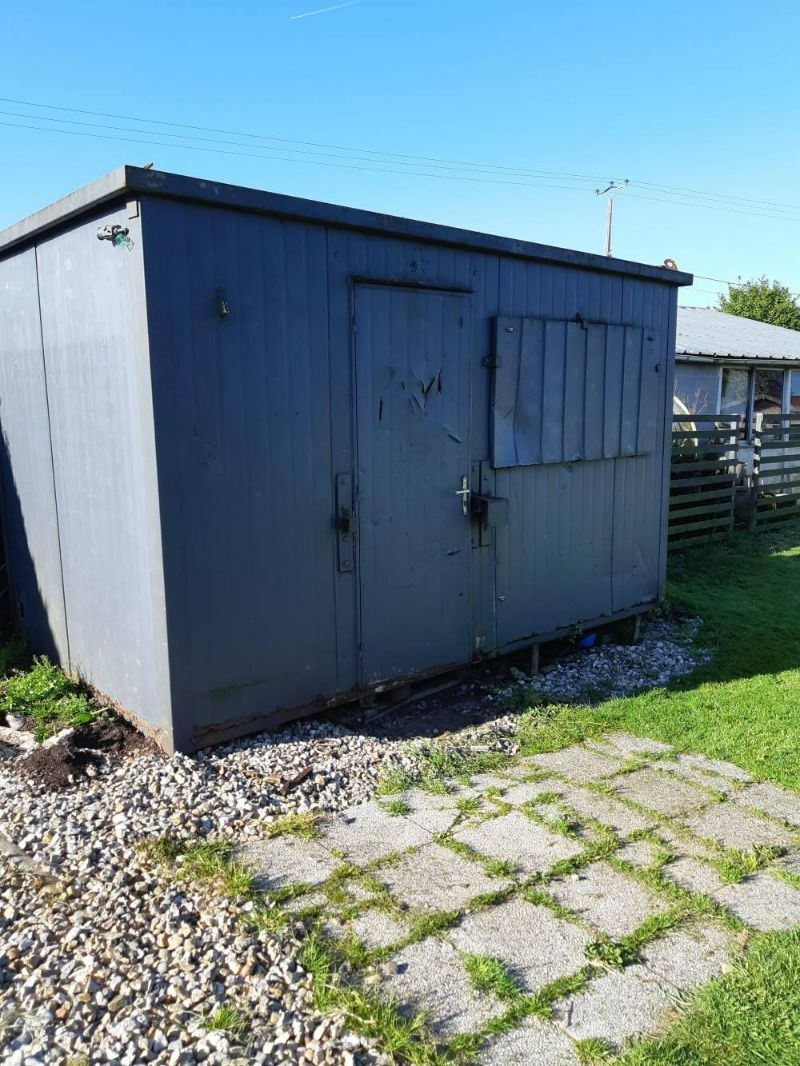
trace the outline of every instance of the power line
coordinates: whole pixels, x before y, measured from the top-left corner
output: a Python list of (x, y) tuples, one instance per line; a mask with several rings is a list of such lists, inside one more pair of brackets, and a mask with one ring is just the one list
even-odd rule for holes
[(142, 137), (132, 138), (112, 134), (92, 133), (84, 131), (47, 128), (28, 124), (0, 121), (0, 125), (9, 128), (18, 128), (48, 133), (141, 144), (258, 159), (341, 168), (369, 173), (387, 173), (448, 180), (456, 180), (488, 184), (535, 188), (546, 188), (570, 191), (586, 191), (579, 187), (540, 182), (524, 182), (495, 179), (483, 179), (464, 174), (445, 174), (396, 170), (383, 167), (367, 167), (345, 162), (337, 163), (311, 159), (295, 159), (283, 156), (267, 156), (253, 152), (236, 151), (190, 144), (174, 144)]
[[(101, 129), (160, 136), (178, 140), (188, 140), (245, 148), (249, 146), (239, 141), (222, 140), (218, 138), (210, 138), (194, 135), (165, 132), (155, 133), (151, 130), (89, 122), (73, 119), (52, 118), (48, 116), (32, 116), (14, 111), (0, 110), (0, 115), (19, 118), (35, 118), (36, 122), (65, 123), (87, 127), (91, 129)], [(384, 161), (357, 155), (340, 156), (327, 152), (297, 148), (285, 148), (281, 150), (301, 155), (322, 156), (339, 160), (355, 159), (357, 161), (377, 164)], [(255, 146), (261, 151), (273, 153), (280, 150), (264, 144)], [(391, 163), (395, 166), (413, 167), (417, 164), (397, 160)], [(428, 166), (444, 170), (454, 170), (453, 166), (431, 163)], [(477, 173), (491, 173), (491, 171), (476, 170)]]
[[(141, 133), (145, 136), (129, 137), (93, 132), (43, 127), (26, 123), (0, 121), (0, 126), (24, 129), (41, 132), (163, 147), (290, 163), (332, 167), (371, 173), (384, 173), (486, 184), (583, 192), (589, 191), (580, 186), (533, 180), (527, 181), (509, 180), (503, 177), (477, 177), (469, 173), (434, 173), (412, 169), (402, 170), (395, 169), (400, 163), (396, 162), (391, 166), (374, 165), (362, 166), (346, 161), (346, 157), (333, 157), (336, 161), (306, 158), (300, 159), (274, 154), (266, 155), (260, 153), (277, 151), (264, 145), (254, 146), (258, 151), (233, 150), (242, 147), (236, 143), (204, 139), (204, 145), (164, 142), (153, 137), (181, 135), (159, 134), (123, 127), (108, 127), (98, 124), (87, 124), (93, 129), (111, 128), (124, 132)], [(689, 202), (628, 191), (627, 196), (647, 201), (733, 213), (755, 218), (767, 218), (791, 222), (800, 222), (800, 218), (763, 212), (747, 211), (737, 208)], [(225, 149), (210, 145), (232, 143), (234, 147)], [(201, 140), (193, 136), (184, 135), (185, 140)], [(38, 121), (48, 120), (43, 115)], [(294, 148), (285, 150), (297, 152)], [(372, 164), (371, 160), (361, 160)], [(383, 160), (375, 160), (377, 165)]]
[[(129, 122), (139, 122), (149, 125), (167, 126), (176, 129), (186, 129), (206, 133), (216, 133), (256, 140), (274, 141), (284, 144), (298, 144), (303, 146), (330, 149), (345, 152), (357, 152), (376, 156), (410, 160), (419, 163), (437, 163), (482, 170), (499, 170), (527, 176), (553, 177), (593, 182), (604, 180), (600, 175), (587, 175), (545, 170), (521, 169), (498, 164), (487, 164), (436, 157), (432, 157), (395, 153), (372, 149), (293, 139), (277, 136), (224, 129), (95, 111), (0, 97), (0, 102), (60, 111), (71, 114), (80, 114)], [(23, 116), (39, 121), (39, 116)]]
[[(410, 165), (422, 163), (447, 169), (464, 168), (485, 172), (495, 171), (523, 177), (545, 177), (587, 182), (596, 182), (604, 179), (597, 175), (578, 174), (571, 172), (512, 167), (507, 165), (396, 153), (367, 148), (293, 139), (275, 135), (225, 129), (76, 108), (11, 98), (0, 98), (0, 102), (8, 103), (71, 114), (78, 114), (127, 122), (137, 122), (152, 126), (161, 126), (204, 133), (213, 133), (259, 141), (272, 141), (285, 145), (301, 145), (306, 148), (318, 148), (377, 157), (376, 162), (388, 162), (392, 165), (399, 165), (400, 160), (410, 161)], [(782, 212), (791, 211), (800, 212), (800, 205), (738, 196), (734, 194), (704, 191), (685, 187), (661, 184), (634, 178), (636, 186), (685, 198), (697, 198), (750, 206)], [(41, 121), (45, 116), (19, 116)], [(186, 139), (202, 139), (178, 134)], [(77, 124), (76, 120), (66, 119), (69, 123)], [(288, 149), (297, 154), (299, 149)]]
[(790, 222), (800, 222), (800, 217), (795, 217), (790, 215), (770, 213), (766, 211), (750, 210), (734, 207), (727, 207), (709, 203), (697, 203), (690, 201), (680, 201), (665, 197), (645, 195), (641, 193), (630, 192), (626, 195), (633, 198), (688, 207), (693, 207), (705, 210), (710, 210), (727, 213), (732, 213), (753, 218), (767, 218)]
[[(730, 280), (700, 275), (695, 273), (693, 276), (702, 280), (715, 282), (735, 288), (747, 288), (748, 282), (739, 281), (735, 282)], [(800, 292), (790, 292), (791, 296), (800, 298)], [(694, 286), (692, 291), (709, 291), (707, 290), (694, 290)]]
[(800, 211), (800, 205), (782, 203), (760, 199), (755, 199), (737, 196), (733, 194), (725, 194), (713, 192), (707, 192), (676, 186), (662, 185), (638, 179), (635, 184), (661, 191), (680, 193), (681, 195), (720, 199), (733, 202), (740, 202), (744, 204), (758, 204), (793, 211)]

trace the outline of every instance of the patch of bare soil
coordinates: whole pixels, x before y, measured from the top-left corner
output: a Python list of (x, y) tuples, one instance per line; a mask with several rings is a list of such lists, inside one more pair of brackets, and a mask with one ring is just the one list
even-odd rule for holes
[(120, 718), (103, 717), (75, 728), (72, 738), (78, 747), (108, 754), (116, 754), (125, 756), (135, 754), (160, 754), (160, 749), (156, 743), (142, 734), (132, 726)]
[(50, 791), (61, 791), (74, 785), (85, 774), (87, 766), (96, 764), (99, 758), (94, 753), (78, 747), (69, 738), (49, 747), (39, 747), (18, 762), (19, 769), (28, 779)]
[(104, 717), (76, 727), (72, 732), (55, 744), (38, 748), (19, 761), (18, 767), (28, 779), (50, 791), (62, 791), (75, 785), (86, 775), (88, 767), (96, 767), (104, 755), (121, 757), (137, 754), (154, 754), (159, 752), (158, 746), (121, 719)]

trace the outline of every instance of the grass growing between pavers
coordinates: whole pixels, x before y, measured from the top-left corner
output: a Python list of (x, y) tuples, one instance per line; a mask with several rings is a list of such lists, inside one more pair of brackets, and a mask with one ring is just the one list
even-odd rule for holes
[[(739, 533), (732, 541), (674, 556), (670, 562), (669, 598), (704, 619), (700, 638), (710, 646), (714, 657), (683, 681), (629, 698), (610, 700), (593, 707), (532, 707), (524, 715), (521, 750), (526, 754), (555, 750), (589, 736), (619, 730), (671, 743), (680, 749), (731, 761), (755, 775), (800, 790), (800, 627), (797, 623), (797, 604), (800, 600), (800, 525), (794, 523), (776, 535), (753, 537)], [(754, 935), (749, 949), (730, 974), (695, 995), (688, 1012), (666, 1038), (636, 1046), (621, 1059), (628, 1066), (747, 1066), (755, 1062), (783, 1066), (800, 1061), (800, 932)], [(710, 861), (724, 879), (736, 883), (775, 857), (762, 851), (736, 852), (729, 849)], [(699, 905), (725, 921), (724, 912), (707, 899)], [(666, 889), (664, 879), (656, 874), (659, 889)], [(597, 792), (612, 792), (602, 784), (594, 787)]]
[(303, 839), (317, 839), (320, 835), (319, 824), (321, 820), (321, 815), (315, 812), (306, 812), (302, 813), (292, 813), (280, 816), (272, 822), (264, 823), (263, 828), (264, 835), (268, 838), (274, 838), (280, 836), (293, 836)]
[(410, 1063), (414, 1066), (443, 1066), (451, 1060), (439, 1051), (426, 1032), (422, 1014), (407, 1019), (395, 1004), (379, 994), (340, 979), (339, 972), (343, 961), (349, 962), (343, 954), (341, 947), (318, 931), (313, 931), (304, 943), (300, 958), (301, 965), (312, 976), (314, 1005), (322, 1013), (340, 1009), (346, 1014), (352, 1027), (364, 1035), (379, 1038), (383, 1050), (399, 1061)]
[(489, 956), (472, 954), (463, 955), (464, 966), (470, 981), (474, 988), (479, 992), (492, 994), (502, 1001), (513, 1001), (519, 999), (522, 995), (522, 991), (509, 972), (506, 966), (499, 960)]
[(244, 902), (255, 899), (258, 895), (253, 874), (246, 865), (232, 858), (232, 847), (223, 841), (187, 841), (167, 836), (163, 836), (151, 841), (142, 842), (140, 849), (146, 856), (158, 863), (172, 868), (176, 877), (181, 880), (203, 882), (227, 898)]
[(749, 1066), (789, 1066), (800, 1061), (800, 929), (787, 933), (763, 934), (754, 938), (742, 959), (727, 973), (696, 993), (687, 1010), (664, 1037), (638, 1043), (620, 1058), (620, 1066)]
[(453, 749), (444, 744), (432, 742), (411, 746), (408, 751), (416, 758), (414, 771), (397, 767), (390, 767), (382, 774), (378, 784), (378, 794), (385, 796), (399, 793), (416, 786), (435, 794), (446, 794), (452, 791), (452, 780), (467, 784), (471, 776), (501, 769), (510, 764), (511, 757), (501, 752), (465, 752)]

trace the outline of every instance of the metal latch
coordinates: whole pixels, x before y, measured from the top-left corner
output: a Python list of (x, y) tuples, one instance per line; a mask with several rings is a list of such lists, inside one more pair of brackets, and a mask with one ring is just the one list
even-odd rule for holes
[(350, 534), (352, 531), (353, 513), (351, 508), (345, 504), (342, 504), (335, 518), (335, 527), (340, 534)]
[(473, 517), (480, 520), (487, 526), (504, 526), (508, 524), (508, 499), (484, 494), (473, 494), (471, 498), (471, 513)]
[(351, 573), (354, 569), (355, 555), (354, 546), (356, 526), (352, 476), (348, 473), (336, 475), (336, 510), (333, 517), (333, 525), (337, 535), (337, 545), (338, 569), (340, 573)]
[(469, 486), (469, 477), (465, 474), (461, 479), (461, 488), (455, 491), (456, 495), (461, 497), (462, 508), (462, 512), (465, 517), (469, 517), (470, 513), (470, 504), (471, 490)]

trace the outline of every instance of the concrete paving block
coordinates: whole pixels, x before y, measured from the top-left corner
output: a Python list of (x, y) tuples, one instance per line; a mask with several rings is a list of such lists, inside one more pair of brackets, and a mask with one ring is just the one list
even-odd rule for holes
[(634, 809), (610, 797), (585, 789), (570, 787), (564, 792), (564, 800), (576, 813), (581, 818), (594, 820), (608, 826), (619, 833), (628, 833), (652, 827), (657, 824), (657, 818)]
[(643, 981), (653, 981), (678, 994), (684, 994), (708, 982), (721, 973), (730, 962), (732, 950), (732, 936), (713, 923), (702, 924), (697, 922), (689, 926), (673, 930), (657, 940), (646, 945), (641, 952), (642, 961), (629, 968), (631, 972)]
[(533, 1017), (524, 1022), (517, 1028), (489, 1041), (481, 1047), (477, 1060), (480, 1066), (581, 1066), (573, 1041), (563, 1032), (549, 1022)]
[(749, 926), (759, 931), (787, 930), (800, 925), (800, 892), (785, 882), (766, 872), (761, 872), (736, 884), (727, 885), (714, 894), (714, 898)]
[(800, 797), (795, 793), (770, 783), (758, 783), (744, 789), (736, 794), (735, 801), (743, 806), (757, 809), (777, 819), (791, 824), (800, 827)]
[[(575, 819), (570, 818), (569, 813), (565, 813), (556, 803), (548, 803), (531, 804), (526, 810), (553, 826), (563, 823), (565, 819), (569, 822), (575, 823)], [(577, 830), (577, 823), (575, 827)]]
[(577, 842), (547, 829), (519, 812), (513, 811), (504, 815), (458, 831), (454, 835), (456, 839), (464, 843), (486, 857), (510, 861), (523, 875), (545, 871), (561, 860), (573, 857), (582, 850)]
[(553, 1021), (575, 1040), (598, 1039), (606, 1042), (615, 1049), (619, 1049), (625, 1041), (654, 1033), (661, 1027), (674, 1002), (674, 998), (657, 983), (645, 983), (632, 976), (630, 967), (621, 972), (611, 971), (590, 982), (587, 989), (556, 1003), (553, 1009)]
[(658, 762), (659, 769), (685, 779), (698, 785), (726, 795), (733, 795), (742, 787), (742, 783), (731, 777), (712, 773), (699, 767), (685, 756), (679, 755), (672, 759), (664, 759)]
[(726, 847), (736, 849), (745, 849), (752, 848), (756, 845), (790, 847), (794, 840), (789, 832), (776, 823), (765, 820), (747, 812), (739, 805), (731, 801), (714, 805), (686, 820), (687, 827), (697, 835), (714, 839)]
[(618, 777), (612, 784), (616, 792), (624, 798), (667, 816), (674, 816), (706, 806), (712, 800), (708, 795), (685, 780), (674, 779), (653, 769), (644, 769)]
[(504, 792), (513, 784), (512, 780), (500, 774), (484, 773), (470, 776), (471, 788), (480, 794), (488, 788), (497, 788)]
[(643, 949), (643, 962), (632, 965), (620, 972), (612, 971), (591, 982), (585, 991), (568, 997), (554, 1006), (553, 1019), (575, 1040), (599, 1038), (618, 1050), (628, 1040), (653, 1034), (663, 1027), (680, 1001), (681, 995), (707, 982), (723, 970), (729, 959), (730, 939), (713, 924), (674, 931)]
[(584, 930), (569, 922), (555, 917), (547, 908), (517, 898), (468, 916), (444, 935), (456, 948), (465, 953), (490, 956), (504, 962), (512, 976), (527, 993), (533, 993), (552, 981), (578, 972), (585, 963), (584, 950), (591, 938)]
[(715, 854), (714, 849), (703, 842), (689, 832), (679, 832), (676, 827), (666, 825), (662, 823), (658, 827), (657, 832), (660, 838), (664, 840), (676, 857), (710, 858)]
[(253, 873), (257, 888), (262, 891), (273, 891), (291, 884), (301, 884), (316, 885), (326, 880), (338, 865), (338, 861), (316, 841), (287, 835), (269, 839), (248, 841), (235, 850), (233, 857), (247, 866)]
[(534, 761), (534, 757), (520, 757), (514, 764), (505, 768), (503, 772), (506, 777), (518, 780), (525, 777), (536, 775), (542, 778), (545, 776), (542, 770)]
[(687, 754), (679, 756), (679, 762), (684, 765), (691, 766), (709, 773), (731, 778), (738, 781), (747, 782), (752, 780), (749, 774), (734, 764), (727, 762), (693, 754)]
[(543, 793), (555, 793), (559, 795), (563, 794), (567, 786), (562, 780), (554, 778), (545, 778), (535, 782), (523, 782), (510, 786), (502, 797), (503, 801), (516, 806), (520, 806), (531, 801)]
[(619, 771), (624, 765), (624, 761), (614, 757), (602, 755), (581, 745), (575, 745), (554, 752), (533, 756), (533, 761), (539, 769), (561, 775), (569, 780), (579, 784), (608, 777)]
[(800, 874), (800, 851), (795, 851), (787, 854), (780, 860), (778, 865), (783, 869), (788, 872), (796, 874)]
[(469, 900), (481, 895), (501, 891), (510, 885), (510, 879), (490, 877), (479, 863), (464, 858), (447, 848), (432, 842), (410, 855), (404, 857), (394, 864), (376, 871), (376, 875), (385, 885), (396, 900), (410, 908), (426, 911), (445, 911), (463, 907)]
[(472, 987), (458, 953), (450, 944), (432, 937), (400, 949), (381, 969), (381, 989), (393, 999), (407, 1018), (424, 1011), (428, 1028), (437, 1038), (450, 1039), (458, 1034), (476, 1031), (494, 1017), (504, 1012), (506, 1006), (494, 997), (476, 992)]
[(711, 896), (726, 884), (714, 868), (694, 858), (686, 857), (680, 857), (665, 865), (662, 870), (664, 877), (691, 893), (703, 894)]
[(643, 758), (650, 754), (659, 754), (668, 753), (673, 750), (671, 745), (649, 738), (639, 737), (622, 732), (604, 734), (600, 739), (602, 743), (609, 746), (624, 755)]
[(558, 903), (568, 908), (590, 927), (613, 937), (619, 937), (632, 933), (648, 916), (668, 909), (669, 903), (628, 876), (618, 872), (604, 861), (597, 861), (575, 874), (554, 880), (544, 887)]
[(448, 831), (452, 826), (459, 813), (456, 806), (456, 796), (430, 793), (422, 789), (411, 789), (397, 797), (408, 805), (410, 809), (406, 816), (410, 820), (431, 834)]
[(651, 866), (657, 858), (657, 850), (653, 844), (643, 840), (636, 840), (626, 844), (616, 852), (616, 857), (637, 868), (643, 868)]
[(324, 893), (318, 892), (311, 892), (298, 896), (294, 897), (282, 904), (283, 909), (291, 914), (296, 914), (302, 911), (312, 908), (329, 908), (330, 904), (328, 898)]
[(371, 801), (348, 809), (328, 823), (322, 831), (320, 843), (330, 850), (341, 850), (352, 863), (365, 864), (393, 853), (426, 843), (430, 838), (429, 832), (405, 816), (392, 816), (386, 813), (377, 802)]
[(383, 948), (400, 942), (408, 935), (409, 929), (408, 925), (381, 910), (370, 910), (362, 912), (346, 922), (335, 918), (329, 919), (324, 926), (325, 931), (338, 939), (351, 935), (370, 948)]

